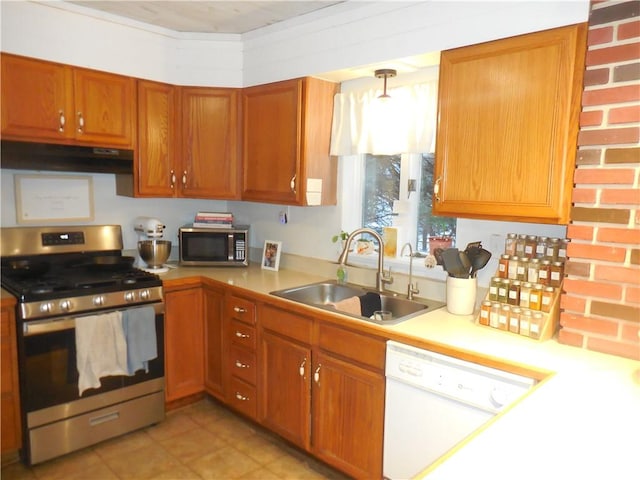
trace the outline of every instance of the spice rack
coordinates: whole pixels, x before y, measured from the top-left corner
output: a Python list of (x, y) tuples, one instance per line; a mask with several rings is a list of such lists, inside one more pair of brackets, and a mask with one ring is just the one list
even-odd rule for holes
[(564, 275), (564, 262), (566, 258), (566, 240), (519, 234), (509, 234), (505, 243), (505, 253), (501, 255), (499, 267), (491, 282), (489, 292), (481, 304), (481, 309), (476, 321), (479, 325), (531, 338), (540, 341), (547, 340), (553, 337), (559, 324), (560, 312), (560, 297)]

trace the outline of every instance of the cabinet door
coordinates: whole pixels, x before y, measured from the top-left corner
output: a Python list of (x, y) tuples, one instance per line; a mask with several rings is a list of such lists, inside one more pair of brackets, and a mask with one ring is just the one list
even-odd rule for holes
[(534, 33), (442, 52), (440, 68), (439, 107), (433, 211), (436, 215), (567, 224), (571, 200), (571, 193), (577, 145), (578, 120), (586, 43), (586, 24), (581, 24)]
[(308, 450), (310, 437), (310, 382), (311, 352), (309, 348), (298, 344), (268, 331), (264, 331), (261, 337), (261, 368), (262, 374), (260, 396), (259, 421), (268, 428), (301, 447)]
[(223, 381), (224, 362), (223, 359), (223, 300), (224, 296), (223, 292), (208, 287), (203, 288), (204, 299), (205, 343), (205, 385), (207, 392), (219, 398), (223, 398), (224, 394)]
[(303, 90), (302, 79), (297, 79), (247, 88), (243, 90), (243, 179), (242, 198), (246, 200), (287, 203), (292, 204), (299, 203), (301, 191), (296, 188), (296, 181), (301, 181), (300, 174), (301, 107)]
[(382, 478), (382, 450), (384, 407), (384, 376), (380, 373), (375, 373), (326, 354), (320, 353), (315, 355), (312, 388), (313, 408), (312, 412), (313, 424), (312, 450), (321, 459), (351, 476), (358, 478)]
[(204, 329), (202, 301), (202, 290), (198, 288), (166, 292), (165, 301), (165, 371), (166, 389), (165, 394), (167, 403), (194, 394), (202, 392), (204, 388), (204, 355), (203, 346)]
[(76, 131), (75, 136), (78, 142), (98, 145), (104, 147), (120, 147), (133, 148), (134, 144), (136, 109), (135, 81), (133, 78), (85, 69), (74, 69), (75, 123)]
[(0, 345), (0, 355), (1, 375), (0, 379), (1, 389), (1, 403), (0, 408), (1, 416), (0, 443), (2, 453), (16, 452), (21, 446), (21, 430), (17, 358), (17, 344), (15, 328), (15, 316), (12, 308), (2, 308), (1, 312)]
[(238, 111), (239, 107), (238, 91), (234, 89), (204, 88), (181, 88), (182, 128), (182, 145), (181, 149), (182, 165), (178, 174), (178, 182), (180, 186), (180, 195), (185, 197), (202, 198), (233, 199), (239, 197)]
[(71, 68), (53, 63), (2, 54), (2, 139), (35, 140), (45, 140), (53, 142), (64, 142), (74, 137), (73, 81)]
[(176, 189), (176, 129), (176, 87), (159, 83), (140, 80), (138, 84), (138, 144), (136, 169), (134, 173), (136, 178), (137, 196), (171, 197), (175, 195)]

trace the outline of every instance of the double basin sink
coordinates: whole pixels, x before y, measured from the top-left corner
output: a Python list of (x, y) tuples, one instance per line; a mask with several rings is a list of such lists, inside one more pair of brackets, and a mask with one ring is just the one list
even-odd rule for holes
[(391, 292), (380, 293), (381, 309), (385, 313), (383, 320), (379, 316), (366, 317), (342, 311), (336, 309), (333, 304), (355, 296), (359, 297), (369, 292), (376, 292), (373, 289), (353, 284), (339, 284), (335, 281), (324, 281), (272, 292), (272, 295), (307, 305), (343, 314), (352, 317), (383, 325), (393, 325), (444, 306), (444, 303), (427, 300), (409, 300), (402, 296)]

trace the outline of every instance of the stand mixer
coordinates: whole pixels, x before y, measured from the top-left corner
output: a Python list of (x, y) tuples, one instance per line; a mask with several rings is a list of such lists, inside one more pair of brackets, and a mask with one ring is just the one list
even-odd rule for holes
[(138, 250), (140, 257), (138, 265), (141, 269), (154, 273), (162, 273), (169, 270), (164, 264), (168, 258), (171, 251), (171, 242), (166, 240), (162, 240), (166, 226), (160, 220), (150, 217), (137, 217), (134, 222), (134, 229), (138, 234)]

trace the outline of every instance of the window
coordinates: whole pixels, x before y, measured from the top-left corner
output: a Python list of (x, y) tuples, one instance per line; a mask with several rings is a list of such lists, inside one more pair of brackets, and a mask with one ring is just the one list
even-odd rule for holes
[(432, 215), (432, 196), (434, 177), (434, 154), (430, 154), (362, 155), (361, 166), (363, 173), (363, 186), (358, 195), (361, 200), (361, 225), (375, 230), (382, 235), (384, 227), (398, 226), (404, 242), (410, 242), (415, 250), (424, 253), (430, 252), (429, 239), (444, 237), (455, 239), (456, 227), (456, 219)]

